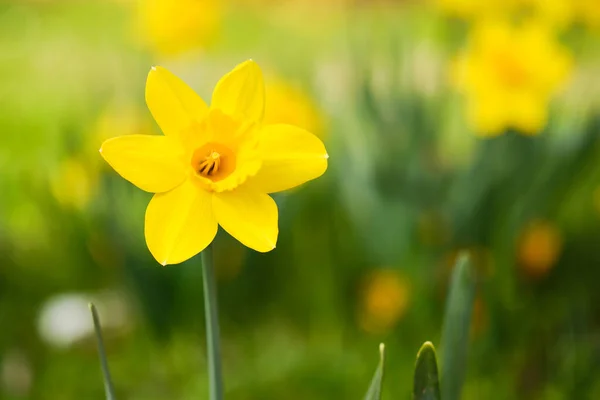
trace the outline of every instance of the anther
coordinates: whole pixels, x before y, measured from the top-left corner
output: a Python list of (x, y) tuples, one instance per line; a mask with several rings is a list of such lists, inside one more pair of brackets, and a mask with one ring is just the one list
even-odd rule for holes
[(215, 151), (211, 151), (209, 155), (198, 165), (198, 173), (205, 176), (211, 176), (217, 173), (220, 167), (221, 157), (219, 153)]

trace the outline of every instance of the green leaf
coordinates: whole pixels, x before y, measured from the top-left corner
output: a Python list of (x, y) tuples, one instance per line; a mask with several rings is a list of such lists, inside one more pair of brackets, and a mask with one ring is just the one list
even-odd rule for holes
[(415, 369), (413, 392), (413, 400), (441, 400), (440, 392), (438, 369), (437, 365), (435, 348), (431, 342), (425, 342), (420, 349), (418, 353)]
[(444, 400), (459, 400), (467, 366), (467, 352), (471, 318), (475, 295), (475, 278), (469, 255), (464, 251), (458, 258), (452, 274), (451, 283), (447, 300), (441, 346), (441, 364), (442, 396)]
[(107, 400), (115, 400), (114, 390), (109, 369), (102, 336), (100, 320), (98, 314), (96, 307), (90, 302), (89, 307), (91, 312), (94, 325), (97, 343), (103, 376), (105, 391)]
[(369, 389), (364, 398), (364, 400), (380, 400), (383, 380), (384, 374), (384, 353), (385, 347), (382, 342), (379, 347), (380, 357), (379, 364), (371, 381)]

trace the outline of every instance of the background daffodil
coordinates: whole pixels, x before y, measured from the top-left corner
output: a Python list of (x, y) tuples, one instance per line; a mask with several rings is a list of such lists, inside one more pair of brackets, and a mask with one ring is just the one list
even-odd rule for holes
[(132, 135), (113, 138), (104, 142), (100, 151), (105, 160), (123, 177), (141, 189), (155, 194), (147, 208), (145, 220), (145, 235), (147, 244), (153, 256), (163, 265), (180, 263), (199, 253), (211, 243), (215, 236), (219, 225), (243, 244), (257, 251), (266, 252), (275, 248), (278, 234), (278, 212), (276, 204), (268, 194), (292, 188), (322, 175), (327, 167), (327, 153), (321, 140), (309, 132), (295, 126), (283, 124), (264, 125), (265, 91), (261, 69), (252, 61), (246, 61), (222, 78), (215, 87), (210, 107), (180, 79), (162, 67), (153, 67), (148, 76), (146, 87), (146, 103), (165, 136)]
[(571, 56), (542, 24), (526, 23), (516, 26), (504, 21), (485, 21), (473, 29), (470, 43), (466, 50), (455, 60), (453, 72), (454, 83), (467, 98), (469, 119), (472, 126), (481, 136), (492, 136), (500, 134), (509, 129), (514, 129), (523, 134), (535, 135), (546, 126), (548, 115), (548, 107), (553, 96), (570, 75), (572, 65)]
[(216, 0), (143, 0), (137, 6), (138, 25), (140, 40), (150, 50), (161, 55), (175, 55), (210, 45), (218, 35), (222, 17), (221, 3)]

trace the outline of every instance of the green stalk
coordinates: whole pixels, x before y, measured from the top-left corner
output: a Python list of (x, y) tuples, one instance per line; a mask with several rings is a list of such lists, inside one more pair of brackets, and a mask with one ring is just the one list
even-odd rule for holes
[(208, 360), (209, 390), (209, 400), (223, 400), (223, 389), (220, 350), (219, 328), (218, 317), (217, 296), (212, 245), (209, 245), (201, 254), (203, 277), (206, 329), (207, 350)]
[(447, 302), (442, 335), (441, 384), (442, 400), (460, 400), (462, 388), (467, 366), (467, 356), (470, 324), (475, 296), (475, 278), (473, 268), (468, 253), (464, 252), (458, 256), (452, 275)]
[(103, 341), (100, 322), (97, 310), (95, 306), (90, 302), (89, 307), (92, 314), (93, 321), (97, 342), (97, 344), (103, 376), (105, 391), (107, 400), (115, 400), (114, 389), (112, 382), (107, 360), (104, 346)]

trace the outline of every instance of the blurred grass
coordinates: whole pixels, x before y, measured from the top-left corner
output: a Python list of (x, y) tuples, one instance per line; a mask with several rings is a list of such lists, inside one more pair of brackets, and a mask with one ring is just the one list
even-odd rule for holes
[[(600, 184), (598, 133), (598, 59), (597, 33), (578, 28), (567, 32), (569, 46), (575, 50), (577, 68), (566, 92), (555, 99), (548, 128), (535, 139), (510, 134), (486, 141), (476, 139), (464, 121), (462, 102), (447, 84), (446, 62), (464, 43), (467, 26), (422, 6), (386, 3), (354, 9), (332, 8), (317, 12), (314, 6), (230, 6), (224, 17), (216, 44), (171, 58), (149, 53), (135, 44), (131, 10), (117, 2), (6, 1), (0, 4), (0, 318), (0, 397), (11, 399), (102, 398), (102, 388), (91, 331), (60, 347), (49, 342), (38, 321), (48, 300), (61, 293), (74, 293), (88, 299), (112, 289), (128, 307), (127, 312), (109, 303), (103, 314), (125, 315), (125, 322), (106, 327), (105, 340), (118, 399), (191, 399), (206, 391), (200, 270), (192, 263), (166, 268), (154, 264), (143, 240), (143, 211), (150, 197), (122, 181), (95, 159), (102, 135), (115, 136), (135, 130), (157, 131), (144, 105), (143, 86), (150, 65), (161, 63), (183, 77), (206, 98), (218, 77), (242, 59), (253, 57), (267, 74), (296, 82), (330, 123), (326, 139), (332, 165), (324, 178), (292, 193), (276, 196), (281, 211), (278, 249), (265, 255), (250, 252), (222, 233), (215, 243), (227, 397), (233, 399), (322, 399), (360, 397), (373, 373), (372, 346), (386, 342), (386, 373), (395, 383), (384, 388), (384, 399), (407, 395), (411, 392), (415, 350), (427, 339), (439, 343), (447, 284), (457, 249), (475, 249), (474, 264), (482, 278), (471, 326), (469, 361), (463, 399), (595, 398), (600, 377), (598, 267), (599, 210), (594, 195)], [(563, 238), (559, 254), (542, 275), (531, 276), (518, 256), (521, 235), (531, 221), (548, 220)], [(56, 197), (52, 186), (66, 160), (79, 160), (92, 188), (87, 200), (77, 207)], [(67, 310), (53, 317), (62, 327), (78, 320)], [(63, 191), (76, 192), (84, 182), (66, 178)], [(380, 328), (364, 329), (364, 312)], [(107, 119), (117, 121), (108, 125), (98, 135), (98, 123)], [(121, 112), (126, 118), (108, 118)]]

